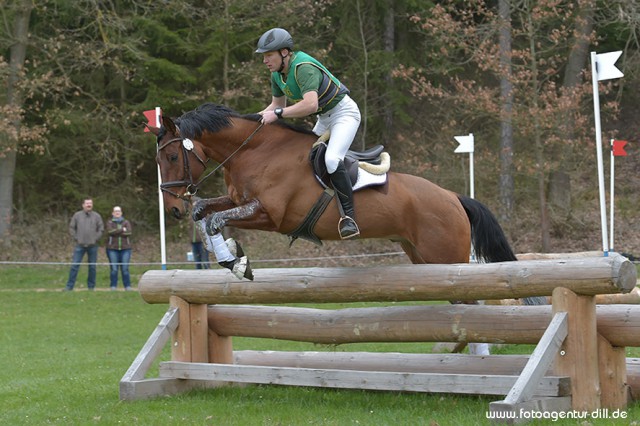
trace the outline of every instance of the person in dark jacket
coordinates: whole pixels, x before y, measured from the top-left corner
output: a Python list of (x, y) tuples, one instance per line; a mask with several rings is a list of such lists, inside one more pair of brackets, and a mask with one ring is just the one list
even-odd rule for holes
[(81, 262), (86, 252), (88, 260), (88, 272), (87, 285), (89, 290), (94, 290), (96, 283), (96, 266), (98, 250), (98, 242), (104, 231), (104, 224), (102, 218), (97, 212), (93, 211), (93, 202), (91, 198), (84, 198), (82, 206), (82, 210), (77, 212), (73, 215), (69, 225), (69, 231), (76, 244), (74, 248), (71, 268), (65, 290), (69, 291), (73, 290)]
[(118, 271), (121, 271), (122, 278), (124, 289), (127, 291), (131, 290), (131, 286), (129, 268), (132, 250), (130, 238), (132, 234), (132, 227), (130, 222), (123, 217), (123, 213), (120, 206), (115, 206), (112, 211), (112, 215), (111, 219), (107, 221), (107, 230), (108, 238), (106, 246), (106, 253), (110, 263), (110, 288), (113, 292), (117, 289), (118, 277)]

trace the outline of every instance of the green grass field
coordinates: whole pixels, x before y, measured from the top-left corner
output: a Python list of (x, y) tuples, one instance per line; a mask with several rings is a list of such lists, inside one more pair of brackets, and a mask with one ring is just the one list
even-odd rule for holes
[[(134, 292), (86, 291), (86, 266), (81, 269), (75, 292), (61, 292), (69, 268), (61, 266), (20, 267), (0, 265), (0, 402), (0, 425), (32, 425), (53, 424), (76, 425), (98, 424), (111, 425), (462, 425), (492, 424), (485, 418), (489, 403), (500, 398), (484, 397), (265, 386), (232, 387), (192, 392), (183, 395), (143, 401), (123, 402), (119, 400), (119, 381), (167, 309), (167, 305), (148, 305)], [(234, 338), (235, 349), (312, 350), (359, 350), (430, 351), (431, 344), (392, 345), (388, 344), (347, 345), (336, 347), (259, 339)], [(636, 402), (624, 413), (629, 417), (624, 420), (605, 419), (589, 420), (532, 421), (528, 424), (589, 425), (640, 425), (640, 404)], [(500, 349), (500, 353), (531, 353), (532, 347), (510, 345)], [(108, 289), (107, 267), (98, 267), (98, 289)], [(137, 282), (146, 267), (133, 267), (133, 283)], [(640, 357), (639, 348), (627, 348), (627, 356)], [(170, 358), (166, 350), (162, 358)]]

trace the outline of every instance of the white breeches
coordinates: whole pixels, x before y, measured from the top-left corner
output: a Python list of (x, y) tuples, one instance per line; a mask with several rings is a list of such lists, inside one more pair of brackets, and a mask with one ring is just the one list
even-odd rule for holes
[(330, 129), (330, 137), (325, 156), (325, 161), (328, 173), (333, 174), (337, 168), (339, 161), (343, 160), (353, 141), (360, 125), (361, 117), (359, 109), (355, 101), (354, 102), (347, 94), (336, 106), (326, 113), (319, 115), (313, 130), (315, 134), (321, 135)]

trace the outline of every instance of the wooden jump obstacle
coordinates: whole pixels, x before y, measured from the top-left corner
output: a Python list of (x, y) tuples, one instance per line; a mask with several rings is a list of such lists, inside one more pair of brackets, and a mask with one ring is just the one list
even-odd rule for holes
[[(595, 295), (628, 293), (636, 286), (636, 267), (624, 257), (614, 254), (608, 257), (522, 261), (485, 264), (409, 265), (357, 268), (285, 268), (254, 270), (255, 281), (239, 281), (226, 270), (148, 270), (139, 281), (139, 292), (147, 303), (170, 303), (170, 307), (120, 382), (120, 399), (129, 400), (173, 394), (195, 388), (212, 387), (231, 382), (406, 391), (501, 395), (506, 398), (490, 404), (490, 410), (517, 412), (521, 409), (567, 411), (625, 407), (630, 396), (627, 366), (633, 371), (640, 370), (637, 359), (625, 359), (625, 346), (640, 346), (640, 305), (595, 305)], [(400, 353), (233, 351), (232, 336), (257, 337), (332, 344), (363, 342), (469, 342), (537, 344), (532, 355), (404, 354)], [(260, 306), (265, 304), (480, 300), (528, 297), (552, 295), (552, 306), (424, 305), (351, 308), (332, 310), (281, 306)], [(171, 341), (171, 361), (160, 362), (158, 378), (144, 377), (168, 341)]]

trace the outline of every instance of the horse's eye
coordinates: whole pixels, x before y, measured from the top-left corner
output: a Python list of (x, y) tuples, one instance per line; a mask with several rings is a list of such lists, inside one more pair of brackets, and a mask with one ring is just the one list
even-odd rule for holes
[(171, 154), (169, 157), (170, 161), (173, 162), (177, 162), (178, 158), (178, 154)]

